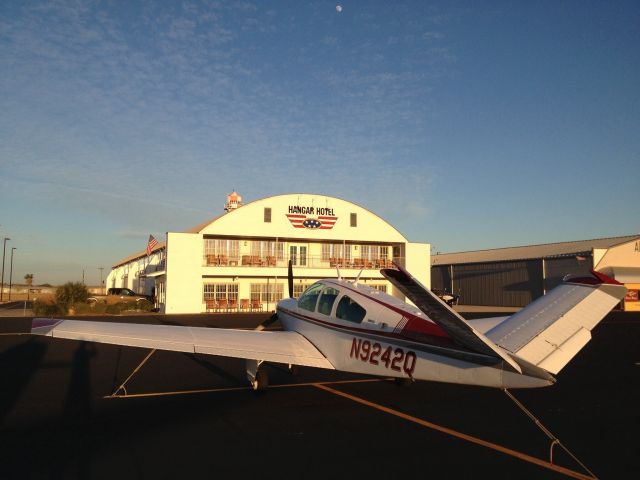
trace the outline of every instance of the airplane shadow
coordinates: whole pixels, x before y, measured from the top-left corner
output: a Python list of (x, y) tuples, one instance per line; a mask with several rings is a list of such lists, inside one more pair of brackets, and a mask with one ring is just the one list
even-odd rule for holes
[(89, 342), (79, 342), (77, 349), (75, 350), (71, 364), (71, 374), (65, 402), (63, 406), (61, 417), (61, 421), (65, 423), (71, 423), (84, 422), (91, 417), (92, 409), (91, 370), (91, 359), (96, 356), (96, 348), (94, 344)]
[(5, 351), (0, 353), (0, 372), (3, 372), (2, 387), (0, 390), (0, 426), (11, 411), (20, 398), (24, 390), (29, 383), (33, 375), (37, 370), (48, 348), (48, 344), (32, 337), (27, 341), (14, 346)]
[(59, 427), (68, 433), (67, 437), (73, 445), (69, 445), (75, 454), (68, 456), (57, 456), (52, 465), (51, 478), (62, 478), (71, 469), (76, 473), (76, 477), (83, 479), (92, 477), (90, 466), (93, 447), (88, 440), (85, 426), (91, 423), (93, 410), (91, 379), (91, 359), (96, 356), (96, 348), (94, 344), (87, 342), (80, 342), (74, 353), (71, 365), (71, 373), (66, 395), (59, 420)]
[(216, 375), (221, 377), (235, 385), (240, 386), (246, 386), (246, 382), (241, 381), (238, 377), (230, 373), (226, 370), (217, 366), (212, 363), (207, 359), (198, 357), (197, 355), (189, 353), (184, 353), (182, 354), (191, 360), (195, 363), (205, 368), (210, 371)]

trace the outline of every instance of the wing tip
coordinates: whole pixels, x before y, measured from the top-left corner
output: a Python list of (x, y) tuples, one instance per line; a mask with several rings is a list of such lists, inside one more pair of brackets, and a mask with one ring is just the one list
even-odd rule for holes
[(51, 331), (56, 326), (64, 320), (59, 319), (47, 318), (33, 318), (31, 324), (31, 328), (30, 333), (35, 334), (45, 335)]
[(601, 272), (592, 269), (590, 272), (591, 276), (577, 276), (573, 277), (569, 276), (565, 277), (564, 281), (570, 283), (596, 286), (605, 284), (606, 285), (624, 285), (613, 278)]

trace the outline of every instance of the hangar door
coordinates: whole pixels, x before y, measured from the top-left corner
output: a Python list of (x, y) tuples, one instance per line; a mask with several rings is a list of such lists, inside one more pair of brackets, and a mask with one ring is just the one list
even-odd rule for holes
[(454, 292), (460, 295), (459, 304), (489, 306), (525, 306), (543, 294), (542, 262), (538, 260), (525, 260), (521, 261), (512, 261), (453, 265), (453, 282)]
[(545, 289), (547, 292), (551, 290), (562, 283), (564, 277), (568, 275), (575, 276), (587, 276), (593, 267), (593, 260), (589, 253), (582, 256), (576, 256), (552, 258), (544, 258), (545, 266), (544, 270), (545, 278)]
[(443, 291), (445, 290), (449, 291), (451, 286), (450, 265), (445, 265), (443, 266), (436, 266), (432, 267), (431, 272), (431, 281), (432, 289), (435, 289)]

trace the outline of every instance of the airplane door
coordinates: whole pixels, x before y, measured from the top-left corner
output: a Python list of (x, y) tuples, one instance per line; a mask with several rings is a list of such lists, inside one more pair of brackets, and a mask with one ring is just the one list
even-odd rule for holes
[(289, 255), (293, 266), (307, 266), (307, 245), (289, 245)]

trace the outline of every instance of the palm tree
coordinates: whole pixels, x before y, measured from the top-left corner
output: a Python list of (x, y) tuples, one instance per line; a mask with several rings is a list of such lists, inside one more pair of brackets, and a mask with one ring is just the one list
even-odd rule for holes
[(34, 274), (30, 273), (27, 273), (24, 277), (28, 287), (27, 290), (27, 300), (29, 300), (29, 296), (31, 291), (31, 287), (33, 283)]

